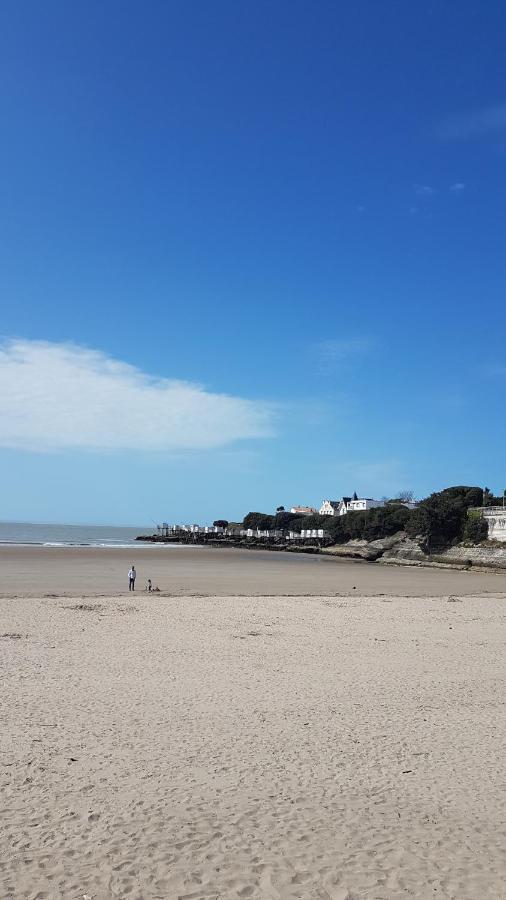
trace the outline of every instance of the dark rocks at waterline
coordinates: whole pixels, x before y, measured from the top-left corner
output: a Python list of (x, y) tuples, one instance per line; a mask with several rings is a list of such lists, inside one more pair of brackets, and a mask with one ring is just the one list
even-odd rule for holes
[(385, 565), (424, 566), (439, 568), (464, 569), (476, 568), (493, 570), (506, 570), (506, 544), (483, 542), (479, 547), (462, 544), (427, 554), (422, 547), (422, 541), (406, 537), (404, 532), (369, 542), (363, 539), (351, 540), (344, 544), (332, 545), (330, 538), (291, 540), (280, 538), (267, 538), (182, 532), (176, 536), (140, 535), (135, 540), (150, 543), (175, 544), (253, 550), (259, 550), (322, 555), (367, 562), (375, 562)]
[(204, 546), (206, 547), (277, 551), (304, 553), (319, 553), (322, 547), (326, 545), (323, 538), (319, 544), (312, 543), (310, 538), (306, 544), (302, 541), (290, 541), (279, 538), (243, 537), (209, 535), (198, 533), (183, 532), (176, 536), (144, 535), (137, 536), (135, 540), (148, 543)]

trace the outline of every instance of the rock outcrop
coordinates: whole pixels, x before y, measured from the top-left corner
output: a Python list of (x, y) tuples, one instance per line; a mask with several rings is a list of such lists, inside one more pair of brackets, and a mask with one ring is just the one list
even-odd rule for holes
[(404, 532), (399, 532), (393, 536), (369, 542), (362, 540), (353, 540), (341, 545), (322, 549), (321, 553), (338, 557), (373, 561), (385, 565), (429, 566), (438, 568), (467, 569), (471, 567), (479, 567), (491, 569), (506, 569), (506, 546), (502, 543), (487, 542), (477, 546), (458, 545), (436, 553), (428, 554), (422, 549), (420, 540), (408, 538)]
[(363, 539), (352, 540), (344, 544), (322, 549), (321, 553), (334, 556), (361, 559), (371, 561), (375, 561), (383, 557), (386, 552), (393, 551), (396, 547), (401, 546), (406, 537), (405, 532), (399, 532), (392, 536), (379, 539), (369, 542)]
[(280, 538), (234, 538), (230, 536), (191, 534), (169, 538), (156, 535), (140, 536), (137, 540), (165, 543), (190, 543), (219, 548), (224, 547), (253, 550), (263, 550), (298, 553), (331, 555), (330, 556), (373, 562), (385, 565), (398, 565), (427, 566), (441, 568), (465, 569), (476, 567), (493, 570), (506, 570), (506, 543), (488, 541), (476, 546), (460, 545), (428, 554), (422, 548), (422, 540), (409, 538), (404, 531), (400, 531), (392, 536), (370, 541), (359, 539), (332, 546), (324, 546), (318, 541), (308, 544), (298, 541), (290, 541)]
[(436, 553), (427, 554), (422, 550), (418, 541), (411, 539), (406, 539), (384, 553), (378, 561), (384, 564), (417, 565), (430, 566), (441, 568), (455, 568), (466, 569), (472, 567), (480, 567), (492, 569), (506, 569), (506, 547), (502, 544), (495, 544), (491, 543), (473, 546), (458, 545)]

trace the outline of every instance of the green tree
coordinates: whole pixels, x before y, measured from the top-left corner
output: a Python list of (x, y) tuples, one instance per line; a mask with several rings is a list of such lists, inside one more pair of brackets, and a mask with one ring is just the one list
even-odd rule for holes
[(358, 511), (350, 512), (343, 516), (329, 517), (323, 526), (330, 536), (334, 543), (341, 543), (354, 539), (374, 540), (392, 535), (400, 531), (404, 531), (413, 512), (401, 505), (393, 504), (389, 506), (375, 508), (368, 511)]
[(335, 544), (343, 543), (349, 539), (344, 525), (344, 521), (350, 514), (342, 516), (337, 516), (329, 517), (329, 521), (326, 524), (325, 529), (328, 533), (330, 537)]
[[(503, 506), (503, 495), (499, 496), (495, 495), (486, 487), (483, 492), (483, 506)], [(503, 494), (506, 496), (506, 493)]]
[(249, 512), (244, 518), (243, 523), (243, 527), (247, 529), (253, 529), (268, 530), (272, 529), (274, 517), (270, 515), (259, 512)]
[(479, 515), (467, 519), (464, 526), (463, 533), (464, 540), (474, 544), (480, 543), (488, 538), (488, 528), (486, 520)]
[(302, 517), (300, 515), (284, 511), (279, 511), (273, 518), (272, 528), (276, 529), (287, 530), (292, 529), (293, 523), (298, 523)]
[(373, 540), (390, 536), (400, 531), (404, 531), (411, 516), (411, 511), (405, 507), (399, 504), (393, 504), (388, 506), (371, 509), (365, 516), (364, 528), (362, 536), (368, 540)]
[(410, 535), (422, 538), (427, 553), (437, 549), (441, 549), (451, 544), (462, 540), (467, 516), (467, 511), (470, 507), (480, 505), (483, 497), (482, 489), (476, 487), (456, 486), (432, 494), (421, 502), (413, 512), (407, 523), (406, 529)]
[(318, 514), (314, 514), (310, 515), (305, 515), (300, 517), (301, 527), (304, 529), (308, 529), (325, 528), (328, 520), (333, 517), (326, 516), (322, 516)]

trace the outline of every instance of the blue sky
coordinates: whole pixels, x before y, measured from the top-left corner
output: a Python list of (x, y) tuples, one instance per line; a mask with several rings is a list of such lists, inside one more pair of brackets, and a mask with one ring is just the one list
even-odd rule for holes
[(451, 484), (486, 484), (499, 491), (506, 487), (504, 466), (506, 153), (505, 6), (499, 3), (303, 2), (29, 2), (5, 0), (0, 11), (0, 295), (2, 299), (0, 373), (0, 519), (144, 524), (152, 520), (206, 521), (296, 503), (312, 504), (353, 491), (379, 497), (412, 488), (418, 497)]

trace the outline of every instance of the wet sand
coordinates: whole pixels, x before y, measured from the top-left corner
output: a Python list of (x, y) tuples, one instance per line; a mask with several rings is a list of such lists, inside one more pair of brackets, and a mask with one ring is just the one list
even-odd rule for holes
[(0, 546), (0, 596), (31, 596), (51, 593), (89, 596), (127, 592), (127, 573), (133, 562), (138, 572), (137, 591), (143, 591), (148, 577), (166, 594), (283, 595), (314, 595), (356, 592), (363, 595), (420, 596), (442, 596), (454, 593), (466, 594), (506, 592), (506, 574), (496, 574), (408, 567), (392, 567), (320, 556), (245, 550), (170, 546), (136, 547), (132, 549)]
[[(506, 600), (492, 597), (356, 597), (347, 597), (106, 597), (99, 599), (40, 598), (0, 600), (0, 897), (4, 900), (238, 900), (433, 900), (500, 900), (506, 896), (506, 767), (505, 678)], [(246, 563), (261, 579), (288, 572), (342, 579), (351, 566), (300, 560), (264, 562), (257, 556)], [(430, 578), (470, 584), (466, 574), (379, 570), (357, 565), (351, 571), (380, 579)]]

